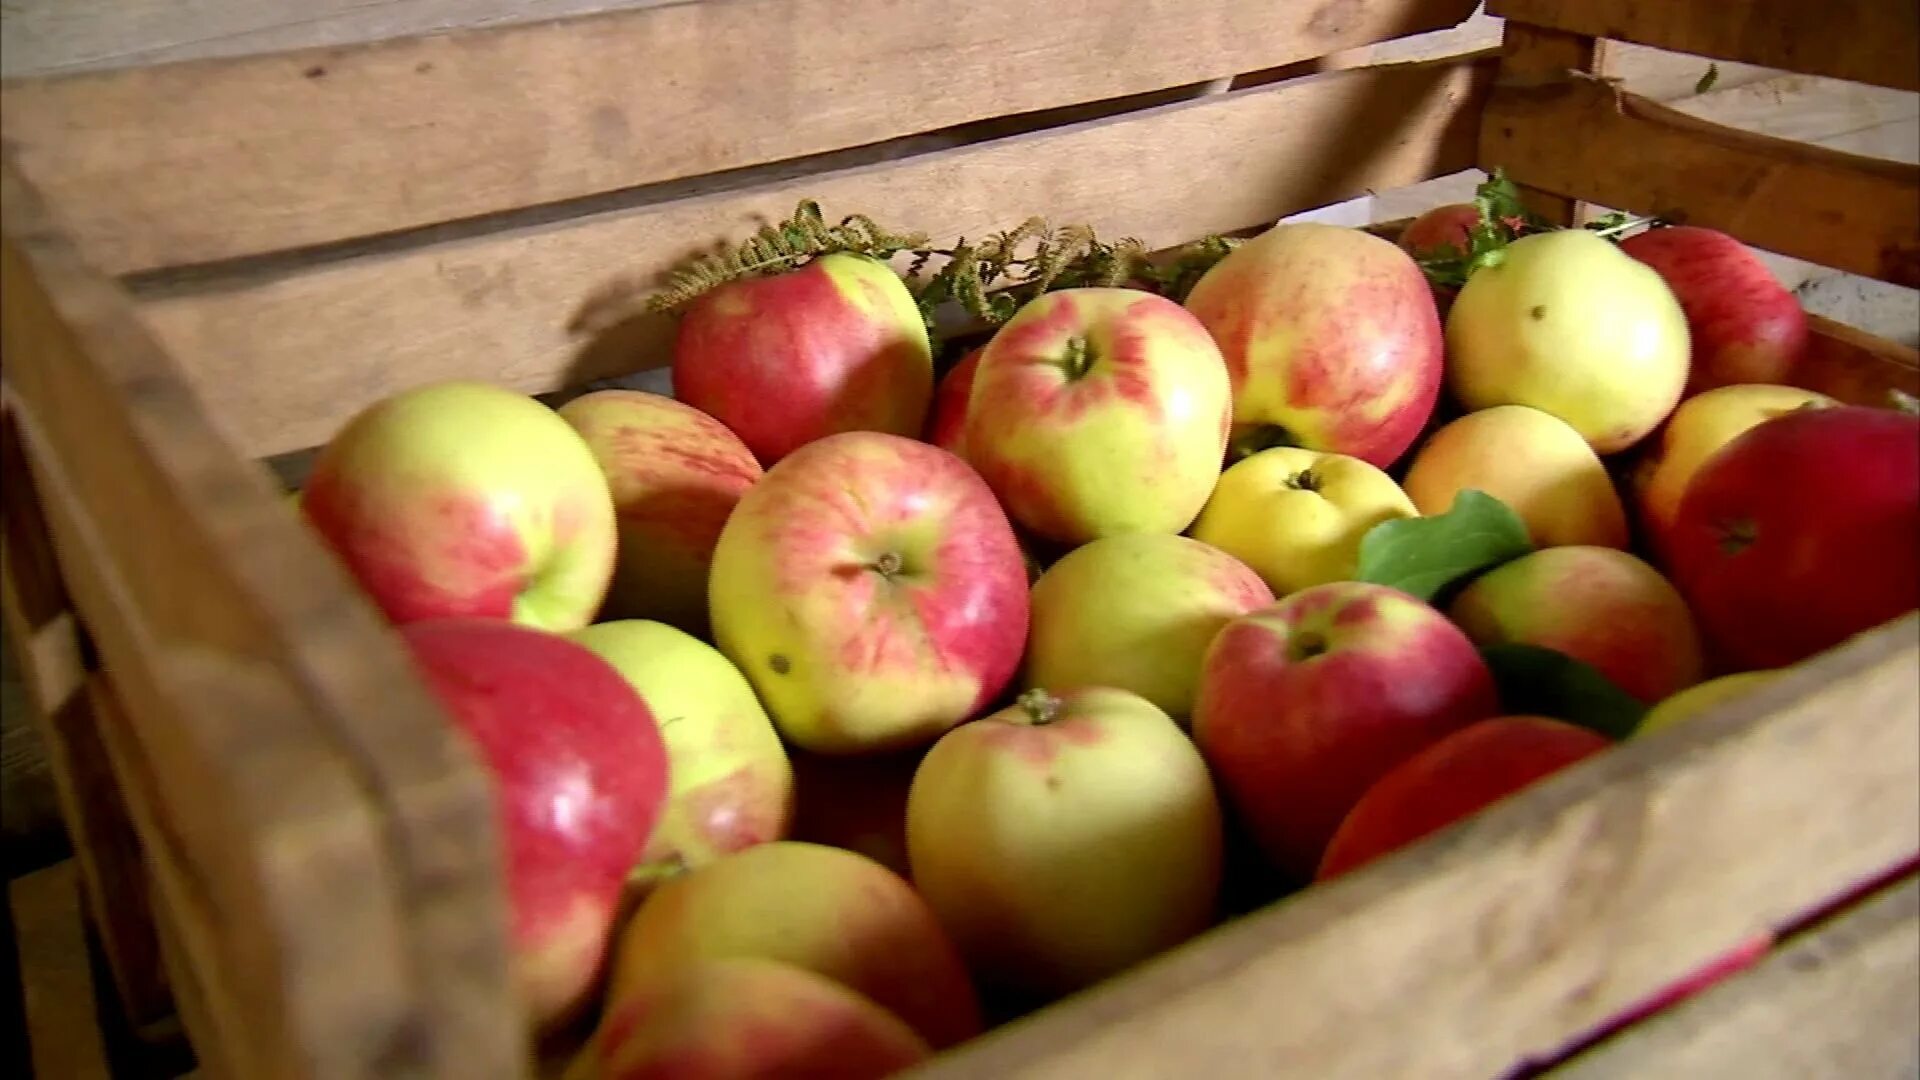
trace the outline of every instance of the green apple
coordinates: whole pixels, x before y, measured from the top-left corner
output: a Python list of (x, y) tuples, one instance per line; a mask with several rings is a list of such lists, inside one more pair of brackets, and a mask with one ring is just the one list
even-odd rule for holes
[(658, 718), (669, 756), (671, 789), (666, 810), (641, 862), (698, 866), (733, 851), (785, 837), (791, 825), (794, 799), (794, 773), (782, 742), (744, 675), (714, 647), (673, 626), (650, 620), (617, 620), (589, 626), (567, 635), (611, 663), (640, 693)]
[(1192, 538), (1169, 534), (1131, 534), (1094, 540), (1069, 552), (1043, 574), (1032, 590), (1032, 622), (1024, 685), (1063, 689), (1085, 686), (1104, 686), (1133, 691), (1179, 720), (1191, 714), (1203, 654), (1215, 633), (1232, 618), (1273, 602), (1273, 593), (1255, 572), (1229, 554)]
[(1360, 542), (1368, 530), (1385, 520), (1419, 516), (1413, 502), (1384, 471), (1356, 457), (1295, 447), (1275, 447), (1259, 452), (1232, 465), (1223, 474), (1190, 533), (1194, 538), (1227, 552), (1254, 569), (1278, 597), (1320, 584), (1349, 579), (1355, 574)]
[(1696, 684), (1669, 696), (1648, 710), (1634, 730), (1634, 736), (1641, 736), (1682, 723), (1727, 701), (1747, 694), (1780, 674), (1779, 669), (1763, 669), (1722, 675)]

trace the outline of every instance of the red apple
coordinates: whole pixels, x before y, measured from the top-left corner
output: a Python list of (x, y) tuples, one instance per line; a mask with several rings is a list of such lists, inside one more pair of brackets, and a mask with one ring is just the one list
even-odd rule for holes
[(1310, 876), (1330, 835), (1367, 787), (1402, 760), (1452, 731), (1497, 713), (1498, 701), (1491, 673), (1468, 638), (1430, 606), (1398, 590), (1369, 583), (1337, 582), (1310, 587), (1228, 623), (1213, 640), (1203, 662), (1192, 734), (1252, 836), (1275, 865), (1300, 879)]
[(1691, 366), (1686, 392), (1691, 394), (1731, 384), (1786, 383), (1806, 348), (1809, 337), (1808, 318), (1798, 298), (1778, 281), (1756, 253), (1730, 234), (1699, 226), (1676, 226), (1651, 229), (1621, 240), (1619, 249), (1658, 272), (1679, 301), (1687, 320), (1692, 346)]
[(806, 443), (843, 431), (877, 431), (916, 438), (923, 431), (933, 390), (931, 349), (925, 323), (901, 278), (884, 262), (851, 252), (824, 255), (796, 270), (730, 282), (694, 299), (682, 313), (674, 349), (672, 375), (674, 396), (722, 421), (769, 467)]
[(1399, 246), (1415, 257), (1443, 254), (1446, 247), (1463, 256), (1470, 250), (1470, 230), (1480, 222), (1480, 211), (1475, 203), (1454, 203), (1434, 207), (1414, 218), (1401, 233), (1398, 239)]
[(1236, 455), (1275, 445), (1294, 445), (1356, 457), (1383, 470), (1404, 454), (1422, 430), (1435, 407), (1442, 378), (1442, 324), (1427, 279), (1412, 258), (1393, 243), (1359, 229), (1311, 222), (1282, 223), (1235, 249), (1205, 274), (1185, 302), (1219, 344), (1231, 375)]
[(560, 632), (586, 625), (602, 605), (611, 579), (617, 542), (613, 503), (607, 481), (587, 444), (553, 410), (527, 396), (483, 382), (451, 381), (420, 385), (386, 397), (357, 414), (321, 450), (298, 505), (306, 519), (393, 623), (448, 616), (493, 616)]
[(516, 979), (536, 1023), (551, 1028), (570, 1018), (589, 997), (600, 979), (623, 888), (660, 820), (668, 795), (668, 755), (655, 718), (642, 697), (613, 666), (583, 646), (558, 635), (494, 619), (452, 618), (417, 621), (399, 629), (407, 649), (456, 726), (469, 738), (495, 780), (506, 865)]
[(963, 456), (962, 441), (968, 405), (983, 347), (970, 350), (941, 378), (935, 392), (926, 440), (942, 448)]
[(1730, 671), (1793, 665), (1920, 605), (1920, 418), (1877, 408), (1847, 405), (1787, 413), (1761, 422), (1727, 444), (1697, 470), (1682, 499), (1672, 528), (1670, 560), (1673, 580), (1691, 604), (1718, 662)]
[(979, 475), (957, 456), (921, 441), (875, 432), (851, 432), (821, 438), (780, 461), (741, 500), (722, 531), (714, 555), (710, 592), (715, 644), (746, 674), (787, 741), (815, 752), (875, 752), (929, 744), (943, 732), (978, 712), (1008, 685), (1022, 657), (1029, 621), (1027, 566), (1010, 524)]
[(1448, 735), (1400, 763), (1371, 786), (1350, 811), (1327, 846), (1315, 880), (1330, 879), (1415, 842), (1611, 745), (1608, 739), (1589, 729), (1545, 717), (1506, 716), (1486, 719)]

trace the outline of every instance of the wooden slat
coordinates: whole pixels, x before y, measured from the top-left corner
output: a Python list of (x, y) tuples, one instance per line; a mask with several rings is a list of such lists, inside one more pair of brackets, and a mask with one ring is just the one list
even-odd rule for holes
[[(1610, 64), (1610, 43), (1603, 39), (1511, 23), (1502, 30), (1500, 83), (1533, 81), (1570, 72), (1604, 75)], [(1527, 207), (1549, 222), (1564, 227), (1579, 223), (1583, 213), (1582, 202), (1537, 187), (1523, 184), (1519, 188)]]
[(1807, 353), (1793, 374), (1792, 382), (1849, 403), (1882, 406), (1890, 404), (1889, 389), (1920, 398), (1920, 350), (1876, 336), (1819, 315), (1809, 315), (1810, 336)]
[(1466, 168), (1473, 157), (1475, 114), (1492, 67), (1489, 56), (1332, 73), (1107, 120), (879, 165), (382, 256), (146, 301), (143, 312), (191, 377), (228, 436), (252, 455), (296, 449), (326, 440), (353, 410), (406, 384), (455, 375), (486, 377), (531, 393), (666, 364), (667, 319), (636, 317), (597, 334), (572, 330), (599, 297), (629, 294), (689, 252), (790, 214), (801, 197), (817, 197), (829, 217), (862, 211), (893, 227), (924, 230), (939, 242), (1011, 227), (1031, 214), (1092, 225), (1110, 239), (1133, 234), (1152, 246), (1180, 244), (1212, 232), (1252, 227), (1301, 209)]
[(1910, 615), (1805, 664), (1755, 693), (1670, 732), (1616, 746), (1414, 846), (1214, 931), (1101, 987), (986, 1036), (916, 1074), (916, 1080), (974, 1077), (1061, 1078), (1158, 1076), (1173, 1061), (1186, 1073), (1246, 1076), (1484, 1078), (1549, 1056), (1764, 929), (1781, 926), (1920, 852), (1920, 615)]
[(1920, 90), (1920, 7), (1908, 0), (1629, 0), (1487, 0), (1488, 12), (1511, 20), (1711, 57), (1910, 90)]
[(1728, 1076), (1754, 1080), (1852, 1080), (1914, 1076), (1920, 1069), (1920, 878), (1910, 877), (1861, 906), (1788, 943), (1752, 969), (1627, 1030), (1578, 1057), (1555, 1073), (1556, 1080), (1597, 1080), (1649, 1076)]
[(1460, 22), (1473, 12), (1475, 0), (1318, 0), (1252, 4), (1234, 0), (1069, 0), (1036, 16), (1027, 0), (897, 0), (852, 17), (841, 0), (724, 0), (624, 11), (553, 22), (378, 43), (25, 81), (5, 87), (0, 119), (28, 177), (58, 197), (58, 217), (94, 264), (111, 273), (199, 262), (394, 231), (839, 149), (996, 117), (1192, 84)]
[(69, 860), (10, 881), (8, 889), (34, 1076), (54, 1080), (110, 1080), (108, 1060), (96, 1011), (96, 997), (84, 937), (77, 868)]
[(148, 762), (176, 859), (216, 928), (249, 1059), (279, 1077), (394, 1071), (460, 1078), (513, 1075), (526, 1052), (524, 1018), (511, 993), (496, 831), (488, 782), (370, 606), (283, 505), (263, 469), (245, 464), (214, 436), (198, 401), (111, 284), (85, 270), (50, 226), (35, 192), (9, 169), (4, 171), (4, 259), (0, 333), (32, 468), (70, 591), (125, 699), (131, 732)]
[(1902, 285), (1920, 287), (1920, 166), (1870, 158), (1737, 130), (1699, 119), (1590, 79), (1563, 77), (1530, 84), (1504, 81), (1489, 103), (1481, 127), (1481, 167), (1502, 167), (1516, 180), (1563, 195), (1640, 213), (1684, 215), (1687, 222), (1725, 230), (1758, 247)]

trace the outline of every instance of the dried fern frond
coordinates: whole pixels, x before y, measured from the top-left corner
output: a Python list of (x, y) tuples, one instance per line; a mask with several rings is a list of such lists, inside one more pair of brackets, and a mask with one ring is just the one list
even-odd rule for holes
[(835, 225), (828, 225), (816, 200), (801, 200), (791, 219), (763, 226), (749, 238), (720, 252), (700, 256), (670, 271), (662, 287), (646, 301), (649, 311), (671, 311), (718, 286), (744, 278), (791, 270), (823, 255), (848, 252), (885, 260), (903, 251), (925, 249), (929, 239), (922, 233), (892, 233), (861, 213), (848, 216)]

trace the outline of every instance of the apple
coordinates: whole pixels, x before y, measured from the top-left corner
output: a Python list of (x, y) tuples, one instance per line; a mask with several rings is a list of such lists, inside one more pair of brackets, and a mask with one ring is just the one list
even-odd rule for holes
[(983, 346), (969, 351), (938, 381), (925, 440), (964, 457), (963, 436), (968, 406), (981, 354), (985, 350)]
[(1384, 470), (1413, 444), (1435, 407), (1442, 378), (1442, 326), (1428, 281), (1411, 256), (1393, 243), (1359, 229), (1312, 222), (1281, 223), (1234, 249), (1196, 283), (1185, 304), (1220, 344), (1231, 378), (1236, 456), (1277, 445), (1293, 445), (1356, 457)]
[(1773, 679), (1780, 672), (1773, 670), (1757, 670), (1723, 675), (1710, 679), (1678, 692), (1659, 702), (1644, 715), (1634, 730), (1635, 737), (1674, 726), (1719, 706), (1724, 702), (1747, 694)]
[(408, 653), (456, 727), (468, 738), (494, 782), (505, 861), (514, 972), (521, 995), (538, 1027), (551, 1030), (571, 1020), (597, 989), (625, 885), (663, 815), (668, 793), (668, 754), (654, 716), (644, 699), (612, 666), (588, 649), (559, 635), (495, 618), (451, 617), (415, 621), (398, 629)]
[(1315, 877), (1318, 882), (1334, 878), (1426, 837), (1613, 745), (1606, 737), (1586, 728), (1542, 716), (1500, 716), (1480, 721), (1436, 741), (1396, 766), (1372, 785), (1352, 808), (1329, 842)]
[(1810, 334), (1808, 317), (1796, 295), (1783, 286), (1754, 251), (1728, 233), (1700, 226), (1675, 226), (1650, 229), (1619, 241), (1619, 250), (1654, 269), (1672, 290), (1686, 316), (1693, 348), (1688, 395), (1726, 385), (1787, 382), (1805, 351)]
[(1221, 880), (1223, 824), (1206, 764), (1172, 718), (1138, 694), (1106, 687), (1085, 687), (1054, 695), (1040, 688), (1023, 694), (1019, 703), (948, 732), (931, 748), (914, 776), (907, 809), (908, 848), (913, 882), (955, 939), (981, 983), (1013, 993), (1050, 997), (1075, 992), (1185, 941), (1211, 924)]
[(1613, 480), (1599, 457), (1577, 431), (1554, 415), (1524, 405), (1501, 405), (1464, 415), (1440, 428), (1419, 448), (1404, 477), (1403, 488), (1421, 515), (1445, 514), (1461, 491), (1475, 488), (1502, 501), (1523, 520), (1533, 546), (1594, 545), (1625, 549), (1631, 544), (1626, 515)]
[(1469, 202), (1446, 204), (1434, 207), (1415, 217), (1401, 232), (1397, 242), (1402, 249), (1417, 257), (1443, 254), (1448, 247), (1460, 255), (1470, 251), (1470, 231), (1480, 223), (1480, 211), (1476, 204)]
[(649, 620), (617, 620), (592, 625), (567, 635), (612, 664), (642, 696), (659, 722), (669, 756), (671, 788), (667, 806), (642, 861), (652, 865), (702, 865), (723, 854), (786, 836), (793, 814), (793, 773), (785, 748), (745, 677), (710, 645), (673, 626)]
[(1223, 474), (1190, 532), (1193, 537), (1228, 553), (1253, 568), (1278, 597), (1315, 585), (1354, 577), (1360, 543), (1371, 527), (1388, 520), (1419, 516), (1407, 494), (1382, 470), (1356, 457), (1292, 447), (1273, 447), (1233, 463)]
[(1508, 562), (1476, 578), (1448, 605), (1449, 616), (1481, 647), (1513, 642), (1550, 649), (1587, 663), (1632, 697), (1650, 706), (1700, 681), (1705, 675), (1701, 638), (1692, 613), (1675, 586), (1638, 556), (1617, 549), (1595, 546), (1565, 546), (1537, 550)]
[(791, 835), (793, 839), (843, 848), (867, 856), (904, 877), (910, 873), (906, 850), (905, 813), (912, 777), (927, 747), (920, 747), (901, 752), (873, 755), (827, 755), (795, 751), (792, 756), (796, 785), (796, 806)]
[(1568, 422), (1601, 456), (1628, 449), (1656, 429), (1680, 401), (1689, 374), (1690, 344), (1687, 322), (1679, 303), (1659, 274), (1592, 230), (1573, 228), (1534, 233), (1512, 240), (1495, 262), (1476, 270), (1461, 289), (1446, 320), (1448, 385), (1468, 412), (1508, 403), (1532, 406)]
[(1041, 538), (1070, 546), (1108, 535), (1143, 532), (1177, 533), (1185, 530), (1203, 505), (1222, 466), (1231, 404), (1225, 363), (1207, 331), (1177, 303), (1155, 294), (1124, 288), (1084, 287), (1044, 293), (1027, 303), (994, 334), (979, 358), (962, 437), (966, 454), (1015, 522)]
[(925, 900), (904, 878), (856, 852), (785, 839), (748, 848), (666, 880), (643, 901), (619, 933), (608, 998), (615, 1001), (697, 960), (749, 956), (795, 965), (845, 985), (897, 1015), (937, 1049), (955, 1045), (979, 1033), (982, 1024), (976, 992), (956, 945)]
[(603, 603), (612, 576), (617, 541), (613, 502), (608, 484), (588, 445), (553, 410), (529, 397), (484, 382), (457, 380), (423, 384), (389, 395), (358, 413), (319, 451), (300, 503), (304, 517), (394, 624), (435, 617), (483, 615), (559, 632), (589, 623)]
[(1674, 582), (1694, 607), (1720, 667), (1728, 671), (1783, 667), (1798, 662), (1920, 606), (1920, 434), (1920, 417), (1864, 406), (1846, 405), (1790, 413), (1763, 421), (1731, 441), (1696, 471), (1675, 515), (1669, 560)]
[(1647, 545), (1656, 557), (1665, 563), (1675, 516), (1688, 484), (1703, 463), (1734, 438), (1766, 420), (1798, 409), (1828, 407), (1839, 403), (1826, 395), (1795, 387), (1755, 384), (1716, 387), (1683, 400), (1629, 474), (1629, 485)]
[(588, 393), (561, 406), (557, 413), (580, 433), (602, 467), (612, 493), (618, 527), (617, 562), (601, 618), (660, 620), (699, 636), (708, 629), (706, 589), (712, 550), (722, 526), (740, 497), (763, 473), (750, 450), (720, 422), (688, 405), (662, 395), (627, 389), (608, 389)]
[(1498, 699), (1491, 673), (1470, 640), (1435, 609), (1406, 593), (1374, 583), (1336, 582), (1311, 587), (1230, 622), (1215, 638), (1204, 657), (1192, 736), (1253, 839), (1275, 865), (1296, 879), (1310, 878), (1328, 838), (1369, 785), (1398, 763), (1448, 733), (1497, 713)]
[(771, 1080), (776, 1077), (832, 1077), (836, 1080), (882, 1080), (930, 1059), (933, 1050), (903, 1022), (861, 994), (802, 968), (765, 959), (733, 958), (693, 961), (611, 1002), (586, 1050), (566, 1075), (566, 1080)]
[(850, 432), (819, 439), (781, 460), (740, 500), (715, 546), (709, 597), (716, 645), (745, 673), (787, 741), (817, 752), (877, 752), (923, 745), (980, 710), (1011, 683), (1023, 653), (1030, 613), (1025, 558), (1008, 521), (986, 484), (961, 458), (929, 444), (885, 433)]
[(719, 420), (749, 447), (762, 465), (768, 467), (807, 443), (843, 431), (874, 431), (912, 437), (923, 431), (933, 391), (932, 352), (927, 330), (915, 301), (898, 274), (885, 263), (861, 254), (842, 252), (824, 255), (795, 270), (728, 282), (692, 300), (681, 314), (672, 359), (673, 396)]
[(1273, 602), (1273, 594), (1257, 574), (1231, 555), (1198, 540), (1172, 534), (1135, 534), (1102, 538), (1078, 547), (1053, 564), (1032, 588), (1031, 633), (1023, 684), (1060, 690), (1085, 686), (1105, 686), (1135, 692), (1178, 720), (1191, 714), (1201, 658), (1214, 634), (1231, 618)]

